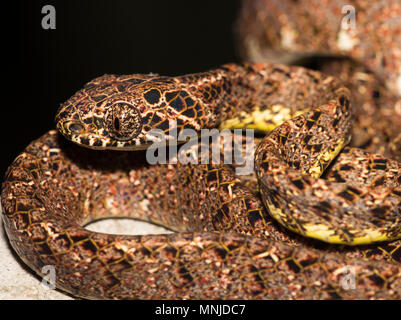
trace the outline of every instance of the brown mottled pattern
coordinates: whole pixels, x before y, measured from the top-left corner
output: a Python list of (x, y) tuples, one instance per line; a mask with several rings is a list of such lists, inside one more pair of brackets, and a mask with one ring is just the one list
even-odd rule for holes
[[(305, 239), (286, 230), (270, 218), (261, 201), (235, 176), (231, 167), (220, 165), (147, 165), (144, 151), (122, 152), (81, 148), (62, 138), (53, 130), (27, 146), (10, 167), (3, 184), (1, 197), (5, 227), (12, 246), (23, 260), (40, 275), (43, 265), (55, 266), (58, 287), (75, 295), (87, 298), (103, 298), (180, 299), (184, 298), (299, 299), (368, 298), (401, 299), (401, 244), (399, 240), (380, 245), (346, 248)], [(349, 101), (349, 92), (334, 79), (302, 68), (263, 64), (246, 64), (241, 66), (227, 65), (211, 72), (173, 78), (141, 75), (123, 76), (108, 75), (94, 80), (65, 103), (57, 114), (57, 124), (63, 135), (77, 143), (93, 148), (129, 148), (146, 143), (146, 125), (165, 130), (161, 123), (166, 120), (184, 120), (178, 127), (185, 128), (217, 125), (224, 119), (237, 116), (240, 106), (247, 111), (266, 108), (276, 104), (291, 107), (292, 113), (305, 107), (313, 110), (285, 123), (270, 134), (261, 145), (256, 155), (265, 163), (266, 150), (277, 149), (269, 159), (275, 164), (277, 153), (290, 150), (310, 132), (308, 159), (298, 158), (298, 152), (283, 154), (282, 171), (266, 171), (262, 178), (262, 188), (267, 188), (266, 179), (271, 179), (273, 187), (280, 187), (289, 194), (287, 205), (300, 205), (313, 197), (296, 197), (300, 186), (287, 180), (300, 173), (292, 168), (305, 169), (340, 136), (349, 136), (351, 112)], [(96, 219), (122, 216), (136, 218), (164, 225), (179, 233), (168, 235), (131, 236), (102, 234), (86, 230), (83, 225)], [(392, 202), (384, 215), (399, 204), (399, 176), (396, 180), (390, 171), (400, 165), (388, 160), (385, 169), (376, 156), (364, 154), (360, 161), (355, 161), (357, 154), (350, 158), (357, 170), (381, 170), (383, 178), (368, 175), (361, 183), (371, 183), (395, 194), (384, 196)], [(328, 181), (310, 179), (314, 186), (328, 185), (340, 177), (346, 179), (349, 170), (341, 170), (349, 161), (346, 155), (328, 173)], [(348, 266), (354, 268), (356, 289), (346, 290), (342, 285)], [(335, 188), (326, 195), (339, 201), (329, 209), (333, 214), (349, 200), (337, 197)], [(194, 114), (180, 115), (195, 105)], [(258, 175), (266, 166), (258, 164)]]
[[(264, 61), (279, 62), (283, 63), (283, 57), (289, 61), (294, 58), (294, 54), (306, 56), (318, 54), (347, 56), (362, 63), (369, 71), (374, 72), (393, 94), (401, 96), (401, 91), (399, 79), (401, 72), (401, 2), (397, 0), (376, 1), (364, 0), (300, 0), (296, 1), (284, 0), (243, 0), (237, 25), (238, 44), (243, 58), (259, 62)], [(349, 25), (349, 10), (341, 11), (351, 5), (355, 10), (356, 18), (354, 28), (345, 29), (341, 26), (343, 20)]]
[[(373, 229), (379, 230), (391, 239), (399, 238), (401, 233), (401, 218), (400, 214), (401, 200), (401, 172), (399, 163), (375, 154), (370, 154), (359, 149), (346, 148), (337, 159), (337, 166), (331, 170), (328, 180), (313, 178), (305, 174), (321, 153), (332, 149), (338, 139), (351, 130), (349, 118), (350, 106), (347, 101), (342, 101), (341, 92), (339, 99), (287, 122), (273, 130), (259, 146), (255, 153), (255, 167), (264, 201), (282, 209), (286, 215), (280, 221), (296, 232), (306, 235), (306, 224), (324, 225), (342, 240), (352, 243), (355, 239), (364, 235), (364, 230)], [(319, 160), (319, 167), (327, 168), (328, 162)]]
[[(145, 164), (132, 152), (102, 152), (85, 150), (63, 141), (54, 130), (30, 144), (9, 169), (2, 195), (7, 233), (14, 248), (24, 261), (40, 274), (41, 267), (50, 263), (56, 267), (59, 287), (78, 296), (92, 298), (325, 298), (400, 298), (401, 267), (399, 263), (368, 261), (312, 248), (304, 243), (293, 246), (285, 243), (285, 236), (266, 216), (259, 200), (251, 196), (243, 197), (247, 190), (234, 180), (227, 168), (212, 168), (205, 166), (152, 167)], [(99, 234), (84, 229), (80, 225), (97, 218), (123, 216), (145, 219), (145, 213), (148, 220), (166, 225), (173, 229), (189, 232), (170, 235), (140, 236), (122, 236)], [(175, 188), (169, 196), (163, 193), (175, 186), (176, 180), (188, 175), (187, 170), (194, 170), (186, 190), (196, 189), (197, 193), (185, 192), (192, 197), (189, 207), (199, 210), (200, 214), (178, 217), (170, 212), (176, 209), (175, 198), (185, 206), (185, 198), (179, 197), (180, 188)], [(242, 232), (265, 236), (266, 240), (230, 233), (204, 233), (214, 228), (227, 231), (238, 231), (235, 219), (230, 227), (219, 228), (219, 223), (242, 212), (246, 215), (241, 221)], [(356, 267), (357, 290), (348, 291), (340, 289), (345, 265)], [(226, 201), (216, 204), (223, 212), (209, 210), (212, 204), (202, 201), (202, 193)], [(209, 180), (209, 189), (195, 184), (203, 170)], [(225, 185), (233, 185), (233, 198), (228, 197)], [(204, 226), (200, 227), (201, 213), (205, 213)], [(144, 200), (152, 195), (159, 198), (149, 202)], [(272, 240), (283, 236), (284, 241)]]
[[(237, 24), (237, 38), (242, 58), (247, 61), (266, 61), (280, 63), (291, 63), (319, 70), (335, 77), (340, 80), (351, 90), (353, 107), (355, 111), (355, 122), (352, 129), (352, 138), (350, 145), (400, 161), (401, 157), (401, 94), (400, 90), (401, 60), (401, 8), (399, 0), (379, 1), (373, 3), (368, 0), (336, 1), (304, 0), (297, 1), (257, 0), (243, 0)], [(341, 28), (341, 21), (349, 22), (347, 15), (350, 11), (342, 12), (342, 8), (347, 5), (355, 7), (356, 19), (355, 29), (346, 30)], [(349, 50), (345, 47), (341, 47), (340, 43), (350, 45)]]
[[(241, 66), (228, 64), (210, 72), (176, 77), (170, 77), (151, 75), (106, 75), (95, 79), (87, 84), (60, 107), (56, 117), (57, 128), (68, 139), (91, 148), (100, 149), (138, 149), (145, 148), (154, 141), (148, 136), (151, 130), (162, 130), (169, 140), (176, 130), (179, 135), (185, 129), (214, 128), (224, 121), (256, 109), (263, 111), (274, 105), (289, 107), (289, 114), (294, 115), (296, 111), (309, 108), (314, 105), (319, 105), (320, 101), (330, 99), (332, 86), (337, 84), (330, 78), (322, 77), (321, 73), (301, 68), (260, 64), (245, 64)], [(126, 126), (120, 125), (127, 118), (134, 118)], [(283, 88), (287, 88), (286, 96), (283, 95)], [(136, 119), (142, 118), (139, 124)], [(120, 118), (115, 116), (120, 113)], [(119, 131), (116, 137), (115, 131)], [(125, 132), (126, 136), (121, 135)]]
[(352, 104), (355, 110), (355, 120), (352, 130), (352, 138), (350, 145), (354, 147), (362, 148), (367, 151), (377, 153), (395, 160), (401, 161), (401, 96), (395, 96), (385, 88), (374, 73), (367, 70), (364, 66), (349, 59), (331, 58), (310, 59), (309, 66), (312, 62), (315, 69), (331, 75), (342, 81), (351, 91)]

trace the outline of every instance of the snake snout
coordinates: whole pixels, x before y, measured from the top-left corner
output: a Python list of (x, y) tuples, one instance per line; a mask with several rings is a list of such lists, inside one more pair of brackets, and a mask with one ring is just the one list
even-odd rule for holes
[(73, 122), (74, 123), (69, 123), (68, 126), (68, 130), (73, 134), (77, 134), (81, 133), (84, 129), (84, 127), (83, 125), (79, 123)]
[(78, 135), (82, 134), (85, 130), (85, 126), (77, 121), (57, 121), (57, 127), (59, 131), (65, 135), (70, 136), (74, 135)]

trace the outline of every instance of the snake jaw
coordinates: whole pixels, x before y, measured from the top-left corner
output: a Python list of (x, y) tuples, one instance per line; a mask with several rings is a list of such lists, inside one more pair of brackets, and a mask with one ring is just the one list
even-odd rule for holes
[(108, 131), (101, 127), (99, 128), (92, 124), (86, 125), (79, 121), (75, 120), (60, 120), (55, 124), (58, 130), (66, 139), (86, 148), (98, 150), (143, 150), (148, 148), (153, 143), (147, 134), (140, 132), (139, 133), (133, 132), (136, 137), (125, 140), (121, 139), (119, 140), (108, 134)]
[(84, 130), (76, 134), (65, 128), (65, 124), (58, 124), (57, 127), (59, 131), (68, 140), (82, 147), (97, 150), (133, 150), (131, 151), (139, 150), (143, 150), (148, 148), (150, 144), (142, 134), (138, 137), (132, 140), (126, 141), (120, 141), (104, 135), (90, 132)]
[[(66, 139), (86, 148), (103, 150), (107, 149), (116, 150), (139, 150), (146, 149), (149, 145), (149, 141), (147, 141), (146, 135), (142, 130), (142, 119), (138, 110), (135, 106), (124, 101), (119, 101), (109, 104), (108, 108), (100, 110), (88, 112), (85, 117), (73, 104), (67, 104), (60, 107), (55, 118), (56, 126), (59, 131)], [(86, 108), (94, 109), (93, 105), (86, 106)]]

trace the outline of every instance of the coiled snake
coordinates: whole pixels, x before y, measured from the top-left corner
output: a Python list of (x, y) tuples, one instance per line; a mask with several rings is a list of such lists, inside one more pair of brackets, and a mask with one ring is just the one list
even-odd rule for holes
[[(401, 229), (401, 180), (400, 163), (376, 154), (349, 147), (340, 152), (350, 139), (353, 112), (349, 90), (333, 77), (309, 69), (264, 63), (231, 64), (203, 73), (174, 77), (151, 75), (106, 75), (93, 80), (61, 106), (56, 117), (57, 127), (65, 139), (52, 130), (31, 143), (8, 169), (2, 188), (3, 221), (11, 244), (21, 258), (40, 275), (45, 264), (55, 266), (58, 287), (80, 297), (113, 299), (234, 298), (401, 298), (401, 267), (399, 254)], [(144, 149), (151, 144), (151, 129), (162, 129), (168, 137), (174, 130), (210, 128), (215, 127), (273, 129), (259, 145), (255, 153), (255, 166), (263, 202), (237, 178), (230, 166), (215, 164), (171, 164), (152, 166), (146, 163)], [(102, 234), (87, 230), (82, 226), (95, 219), (122, 216), (136, 218), (167, 226), (178, 233), (166, 235), (131, 236)], [(351, 267), (356, 289), (344, 287), (344, 274)], [(352, 245), (388, 241), (362, 247), (330, 245), (323, 242)], [(131, 152), (88, 150), (88, 148), (127, 150)], [(324, 178), (319, 178), (330, 164)]]

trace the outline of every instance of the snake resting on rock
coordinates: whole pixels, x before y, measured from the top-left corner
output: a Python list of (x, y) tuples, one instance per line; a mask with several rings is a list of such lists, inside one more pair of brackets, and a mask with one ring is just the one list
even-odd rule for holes
[[(16, 158), (7, 171), (1, 194), (4, 225), (12, 246), (25, 263), (42, 276), (44, 265), (55, 267), (57, 287), (79, 297), (97, 299), (373, 299), (401, 299), (401, 266), (400, 262), (401, 232), (401, 163), (381, 155), (346, 146), (350, 142), (354, 111), (349, 90), (335, 77), (301, 67), (264, 63), (245, 63), (240, 65), (228, 64), (207, 72), (174, 77), (154, 75), (106, 75), (92, 80), (61, 106), (56, 115), (56, 124), (61, 135), (52, 130), (33, 142)], [(255, 168), (261, 198), (235, 175), (232, 166), (220, 164), (172, 164), (148, 165), (145, 149), (154, 143), (150, 131), (160, 129), (169, 137), (174, 129), (179, 133), (186, 129), (217, 128), (251, 128), (270, 131), (255, 150)], [(90, 221), (113, 217), (130, 217), (163, 225), (177, 232), (172, 234), (134, 236), (97, 233), (83, 228)], [(352, 289), (343, 284), (350, 269), (355, 283)]]

